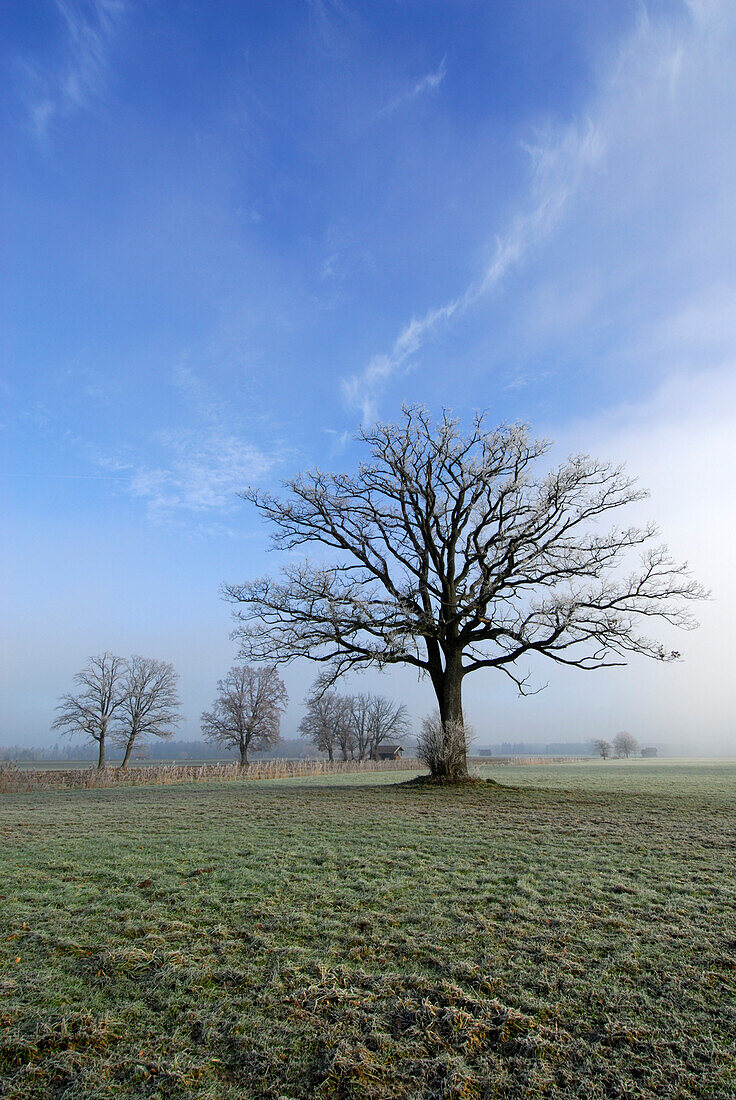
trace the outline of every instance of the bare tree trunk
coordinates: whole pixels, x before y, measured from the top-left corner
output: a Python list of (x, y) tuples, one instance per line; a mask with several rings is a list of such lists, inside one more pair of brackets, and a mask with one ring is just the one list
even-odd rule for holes
[(97, 768), (101, 769), (105, 767), (105, 735), (103, 731), (99, 739), (99, 751)]
[(239, 747), (240, 749), (240, 767), (245, 768), (249, 767), (249, 763), (247, 753), (247, 743), (241, 742)]
[(127, 740), (124, 757), (119, 767), (123, 769), (127, 768), (128, 763), (131, 755), (134, 743), (134, 738), (132, 737)]
[[(464, 725), (462, 702), (462, 656), (458, 654), (447, 659), (445, 671), (433, 681), (437, 697), (440, 716), (443, 728), (447, 730), (447, 736), (454, 730)], [(449, 754), (445, 760), (438, 762), (436, 778), (452, 780), (460, 780), (468, 777), (467, 754), (464, 748), (459, 757), (455, 754)]]

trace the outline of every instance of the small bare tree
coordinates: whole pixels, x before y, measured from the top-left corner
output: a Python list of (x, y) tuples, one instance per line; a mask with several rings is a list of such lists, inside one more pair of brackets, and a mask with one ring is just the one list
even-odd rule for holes
[(604, 760), (610, 756), (613, 750), (611, 743), (602, 739), (598, 739), (593, 742), (593, 746), (597, 754)]
[(126, 665), (124, 659), (108, 652), (89, 658), (87, 665), (73, 677), (80, 690), (77, 694), (66, 694), (61, 697), (57, 707), (58, 714), (52, 725), (52, 729), (58, 729), (68, 736), (83, 734), (99, 745), (98, 768), (105, 767), (106, 745), (113, 720), (125, 702), (124, 683)]
[(135, 655), (125, 662), (125, 676), (122, 688), (123, 701), (116, 718), (114, 738), (125, 750), (120, 768), (126, 768), (137, 741), (140, 737), (152, 736), (167, 738), (173, 735), (175, 726), (181, 722), (181, 716), (177, 712), (179, 701), (177, 690), (178, 675), (171, 664), (158, 660)]
[(613, 742), (613, 746), (617, 755), (627, 758), (633, 753), (637, 752), (639, 748), (638, 742), (632, 735), (624, 730), (616, 735)]
[[(285, 483), (289, 495), (280, 498), (249, 489), (243, 494), (274, 527), (274, 546), (287, 552), (318, 545), (329, 550), (325, 563), (289, 560), (280, 579), (264, 578), (225, 586), (224, 595), (235, 603), (242, 657), (283, 663), (302, 657), (325, 663), (327, 687), (345, 672), (371, 666), (410, 665), (429, 677), (436, 695), (442, 731), (454, 739), (463, 725), (462, 689), (465, 676), (492, 668), (506, 674), (524, 695), (532, 690), (519, 662), (538, 656), (587, 670), (625, 663), (632, 653), (667, 662), (679, 657), (641, 628), (656, 618), (686, 629), (696, 625), (685, 604), (706, 594), (657, 542), (657, 528), (602, 524), (647, 495), (621, 467), (576, 455), (555, 468), (537, 470), (551, 444), (533, 439), (523, 425), (489, 428), (479, 415), (466, 434), (447, 412), (436, 424), (422, 407), (405, 407), (402, 422), (376, 425), (359, 433), (370, 454), (355, 475), (310, 471)], [(436, 759), (455, 764), (460, 778), (468, 771), (453, 745)], [(639, 549), (640, 561), (626, 562)]]
[(257, 668), (247, 665), (232, 666), (225, 679), (218, 682), (218, 696), (211, 711), (202, 712), (201, 721), (202, 734), (206, 740), (239, 749), (241, 767), (248, 767), (248, 751), (270, 748), (280, 742), (280, 716), (286, 708), (288, 697), (284, 683), (273, 666)]
[(355, 754), (354, 732), (350, 722), (350, 709), (351, 699), (332, 691), (320, 691), (319, 685), (315, 685), (306, 701), (306, 711), (299, 725), (299, 734), (313, 744), (317, 750), (326, 753), (330, 761), (334, 761), (336, 750), (340, 750), (345, 761)]

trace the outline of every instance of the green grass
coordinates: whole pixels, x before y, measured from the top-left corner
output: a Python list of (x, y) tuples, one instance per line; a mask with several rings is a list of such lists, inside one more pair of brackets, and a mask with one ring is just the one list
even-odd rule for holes
[(9, 1098), (188, 1098), (425, 1097), (727, 1098), (736, 1096), (736, 816), (736, 764), (606, 764), (482, 769), (504, 784), (457, 790), (402, 787), (408, 773), (278, 781), (6, 795), (0, 803), (2, 844), (0, 998), (0, 1095)]

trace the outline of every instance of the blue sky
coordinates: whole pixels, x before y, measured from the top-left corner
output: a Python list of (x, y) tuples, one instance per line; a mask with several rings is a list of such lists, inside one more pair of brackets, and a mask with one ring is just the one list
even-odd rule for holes
[[(675, 668), (636, 667), (596, 677), (555, 674), (543, 695), (520, 702), (503, 677), (468, 686), (468, 709), (481, 739), (577, 739), (628, 728), (642, 739), (736, 751), (727, 661), (736, 596), (729, 549), (734, 531), (733, 459), (736, 422), (736, 212), (736, 8), (726, 0), (598, 1), (282, 0), (279, 4), (146, 0), (7, 0), (0, 15), (2, 253), (0, 260), (0, 482), (3, 547), (0, 742), (47, 740), (55, 700), (88, 655), (106, 649), (171, 659), (180, 670), (188, 736), (236, 653), (218, 586), (278, 568), (258, 519), (235, 495), (247, 483), (271, 486), (306, 465), (351, 469), (360, 457), (352, 436), (360, 420), (394, 417), (405, 400), (529, 421), (560, 447), (625, 460), (654, 492), (645, 512), (714, 593), (698, 633), (677, 641), (687, 660)], [(417, 716), (430, 708), (429, 688), (400, 673), (361, 683), (408, 700)], [(284, 730), (293, 733), (313, 670), (295, 668), (286, 677), (293, 699)]]

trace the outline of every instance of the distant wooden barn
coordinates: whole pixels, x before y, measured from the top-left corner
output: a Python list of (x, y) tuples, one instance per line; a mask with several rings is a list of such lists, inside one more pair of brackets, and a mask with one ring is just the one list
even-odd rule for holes
[(391, 744), (380, 744), (371, 754), (371, 759), (375, 761), (400, 760), (403, 752), (403, 746)]

